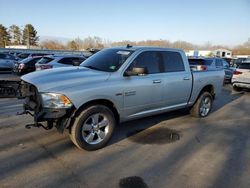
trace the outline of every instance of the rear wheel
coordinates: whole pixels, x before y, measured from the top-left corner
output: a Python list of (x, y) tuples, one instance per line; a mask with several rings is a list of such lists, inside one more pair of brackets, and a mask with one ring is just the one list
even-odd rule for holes
[(236, 91), (242, 91), (242, 88), (238, 87), (233, 85), (233, 89)]
[(212, 108), (213, 100), (212, 95), (208, 92), (203, 92), (199, 97), (198, 99), (192, 108), (191, 107), (190, 114), (195, 117), (200, 117), (202, 118), (208, 116), (208, 115), (210, 112)]
[(115, 123), (115, 119), (113, 113), (108, 107), (101, 105), (95, 105), (87, 108), (82, 111), (75, 120), (73, 125), (72, 125), (70, 133), (70, 137), (72, 141), (78, 148), (88, 150), (96, 150), (101, 148), (105, 146), (110, 139), (114, 131)]

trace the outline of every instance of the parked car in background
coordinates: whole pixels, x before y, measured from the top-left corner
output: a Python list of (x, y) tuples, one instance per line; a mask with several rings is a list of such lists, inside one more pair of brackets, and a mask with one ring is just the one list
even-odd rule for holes
[(20, 60), (30, 57), (44, 56), (48, 55), (52, 55), (54, 54), (42, 53), (21, 53), (17, 55), (18, 59)]
[(246, 58), (243, 62), (244, 63), (250, 63), (250, 58)]
[(234, 67), (230, 67), (230, 65), (226, 60), (222, 59), (221, 59), (223, 66), (223, 68), (225, 72), (225, 82), (227, 83), (231, 83), (231, 82), (233, 75), (234, 69), (235, 71)]
[(85, 59), (86, 61), (86, 57), (81, 55), (55, 55), (53, 56), (46, 56), (36, 63), (36, 70), (41, 70), (55, 68), (66, 67), (75, 66), (79, 66)]
[(17, 58), (19, 57), (17, 56), (23, 52), (11, 52), (8, 54), (10, 54), (16, 57)]
[(44, 57), (39, 56), (41, 57), (29, 57), (24, 59), (20, 61), (15, 62), (13, 69), (13, 72), (19, 75), (21, 75), (26, 74), (32, 72), (36, 70), (35, 64), (42, 58)]
[(232, 66), (238, 68), (236, 67), (240, 67), (238, 66), (248, 58), (235, 58), (237, 59), (233, 59), (232, 64)]
[(189, 61), (190, 67), (192, 70), (198, 70), (202, 71), (209, 70), (224, 69), (225, 75), (225, 82), (230, 83), (233, 75), (233, 71), (234, 71), (230, 66), (228, 62), (224, 59), (215, 57), (210, 58), (198, 57), (189, 57)]
[(15, 56), (14, 56), (10, 54), (4, 53), (0, 53), (0, 72), (8, 72), (12, 71), (14, 64), (16, 60)]
[(232, 80), (232, 83), (234, 90), (239, 91), (243, 89), (243, 88), (250, 89), (250, 62), (243, 62), (245, 63), (241, 63), (239, 66), (234, 72)]

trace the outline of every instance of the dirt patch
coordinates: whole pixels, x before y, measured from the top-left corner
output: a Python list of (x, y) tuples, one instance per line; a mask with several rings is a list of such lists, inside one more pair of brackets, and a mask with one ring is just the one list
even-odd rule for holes
[(165, 128), (155, 128), (153, 129), (143, 129), (137, 130), (127, 133), (127, 136), (131, 141), (142, 144), (165, 144), (172, 143), (179, 140), (180, 138), (180, 133), (177, 131), (173, 129)]
[(141, 177), (135, 176), (130, 176), (132, 177), (127, 177), (120, 180), (119, 183), (119, 187), (122, 188), (148, 188), (147, 184), (145, 183)]

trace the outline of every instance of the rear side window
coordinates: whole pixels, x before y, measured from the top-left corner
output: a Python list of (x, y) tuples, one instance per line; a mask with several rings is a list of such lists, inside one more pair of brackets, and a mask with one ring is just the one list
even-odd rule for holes
[(148, 52), (143, 52), (136, 57), (136, 58), (132, 63), (129, 68), (129, 70), (133, 70), (131, 69), (135, 67), (140, 68), (147, 68), (148, 74), (152, 74), (159, 73), (160, 71), (160, 66), (162, 62), (161, 54), (159, 52), (153, 51), (146, 51)]
[(54, 59), (49, 57), (48, 57), (44, 57), (37, 62), (40, 64), (46, 64), (52, 61)]
[(210, 66), (212, 64), (213, 60), (211, 59), (189, 59), (189, 64), (192, 65), (205, 65)]
[(26, 58), (31, 54), (22, 53), (24, 54), (19, 54), (18, 57), (21, 58)]
[(29, 60), (29, 64), (34, 64), (38, 62), (41, 58), (33, 58), (30, 62)]
[(74, 58), (70, 58), (66, 57), (68, 58), (63, 58), (57, 62), (64, 64), (71, 65), (72, 65), (73, 59)]
[(250, 69), (250, 63), (243, 63), (239, 65), (239, 69)]
[(216, 59), (216, 62), (215, 63), (216, 67), (223, 67), (223, 64), (221, 59)]
[(78, 66), (86, 59), (83, 58), (72, 58), (72, 65)]
[(63, 64), (72, 65), (79, 66), (85, 59), (86, 58), (76, 57), (69, 57), (71, 58), (66, 57), (68, 58), (63, 58), (58, 62)]
[(180, 53), (176, 52), (167, 51), (165, 52), (161, 52), (163, 57), (164, 72), (176, 72), (185, 71), (185, 69), (182, 57), (181, 57)]

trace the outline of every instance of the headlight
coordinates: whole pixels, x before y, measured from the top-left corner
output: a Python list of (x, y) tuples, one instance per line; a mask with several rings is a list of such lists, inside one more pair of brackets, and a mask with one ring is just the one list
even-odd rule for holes
[(53, 93), (41, 93), (42, 101), (44, 109), (45, 108), (68, 108), (72, 107), (72, 103), (71, 102), (65, 95)]

